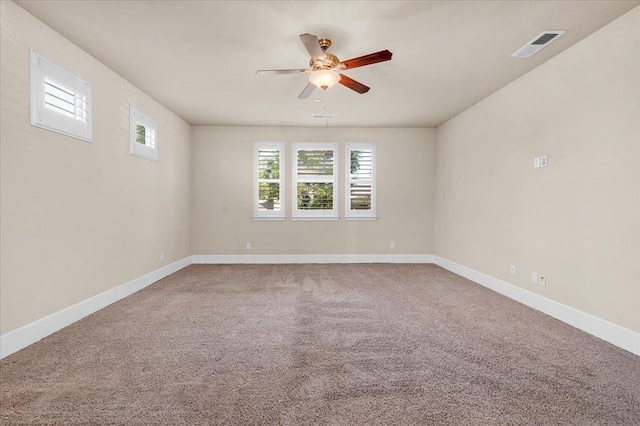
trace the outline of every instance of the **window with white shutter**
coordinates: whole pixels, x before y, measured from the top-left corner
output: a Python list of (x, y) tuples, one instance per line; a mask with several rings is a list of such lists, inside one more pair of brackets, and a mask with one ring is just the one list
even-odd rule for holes
[(254, 142), (254, 173), (253, 218), (260, 220), (285, 220), (284, 190), (284, 142)]
[(30, 49), (30, 65), (31, 113), (31, 124), (35, 126), (80, 139), (92, 143), (92, 125), (91, 84), (69, 71), (63, 68), (34, 51)]
[(135, 156), (154, 161), (158, 161), (158, 122), (154, 119), (130, 105), (130, 154)]
[(346, 173), (345, 192), (346, 198), (345, 215), (345, 219), (349, 220), (358, 219), (367, 219), (372, 220), (376, 219), (376, 145), (373, 143), (347, 143), (345, 146), (346, 164)]
[(293, 165), (292, 169), (293, 195), (294, 204), (292, 212), (292, 219), (315, 219), (338, 220), (338, 163), (337, 159), (338, 147), (336, 143), (293, 143)]

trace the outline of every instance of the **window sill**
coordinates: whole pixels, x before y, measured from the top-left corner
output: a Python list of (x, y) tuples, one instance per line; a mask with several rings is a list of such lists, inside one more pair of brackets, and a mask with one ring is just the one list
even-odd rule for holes
[(377, 220), (377, 216), (361, 217), (355, 217), (351, 216), (349, 217), (345, 217), (344, 219), (348, 221), (375, 221)]
[(130, 155), (136, 157), (148, 160), (154, 162), (159, 163), (157, 155), (154, 156), (145, 154), (138, 152), (130, 152)]
[(334, 216), (303, 216), (301, 217), (292, 217), (291, 219), (294, 221), (338, 221), (340, 217)]
[(258, 217), (254, 216), (253, 219), (255, 221), (283, 221), (287, 218), (285, 217)]

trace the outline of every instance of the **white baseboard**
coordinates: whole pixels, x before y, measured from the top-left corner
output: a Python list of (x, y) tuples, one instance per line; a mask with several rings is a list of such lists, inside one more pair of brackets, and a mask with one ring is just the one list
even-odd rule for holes
[(434, 263), (434, 256), (429, 254), (318, 254), (305, 254), (303, 255), (192, 255), (192, 264), (284, 264), (313, 263)]
[(191, 264), (274, 264), (297, 263), (434, 263), (452, 272), (575, 327), (635, 354), (640, 356), (640, 333), (625, 328), (576, 309), (562, 304), (472, 269), (435, 255), (419, 254), (383, 254), (355, 255), (344, 254), (340, 255), (193, 255), (172, 263), (122, 285), (97, 295), (15, 330), (0, 336), (0, 359), (5, 357), (117, 301), (122, 299)]
[(165, 266), (117, 287), (111, 289), (19, 328), (0, 336), (0, 359), (26, 347), (59, 330), (109, 305), (130, 295), (191, 264), (191, 255), (185, 258)]
[(434, 256), (434, 263), (454, 273), (477, 283), (532, 308), (542, 312), (601, 339), (635, 354), (640, 356), (640, 333), (628, 329), (592, 315), (544, 297), (516, 286), (438, 256)]

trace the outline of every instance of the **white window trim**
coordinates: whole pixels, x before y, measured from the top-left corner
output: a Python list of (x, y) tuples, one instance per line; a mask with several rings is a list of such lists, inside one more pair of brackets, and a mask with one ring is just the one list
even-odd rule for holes
[[(376, 143), (345, 143), (345, 220), (377, 220), (377, 162)], [(350, 208), (351, 202), (350, 198), (351, 176), (351, 150), (372, 150), (372, 155), (371, 210), (353, 210)]]
[[(292, 220), (339, 220), (339, 193), (338, 189), (339, 181), (339, 156), (338, 143), (318, 142), (301, 142), (292, 144)], [(298, 164), (297, 159), (299, 150), (333, 150), (333, 178), (330, 180), (333, 184), (333, 210), (316, 211), (300, 210), (297, 207)]]
[[(157, 162), (158, 162), (159, 140), (158, 121), (152, 118), (134, 107), (135, 106), (130, 105), (130, 154), (134, 156)], [(151, 129), (155, 132), (155, 147), (146, 146), (136, 142), (137, 130), (137, 123)]]
[[(34, 50), (30, 48), (30, 99), (31, 125), (78, 139), (92, 143), (92, 85), (76, 74), (69, 71), (41, 55)], [(86, 105), (86, 120), (82, 121), (53, 111), (45, 106), (45, 87), (44, 82), (47, 77), (84, 96)]]
[[(285, 146), (284, 142), (254, 142), (253, 175), (253, 220), (276, 221), (280, 220), (285, 220), (286, 216), (285, 191), (285, 169), (284, 167), (286, 159), (285, 154)], [(280, 210), (275, 211), (259, 211), (258, 207), (259, 193), (258, 158), (258, 154), (259, 150), (278, 150), (280, 156), (279, 183)]]

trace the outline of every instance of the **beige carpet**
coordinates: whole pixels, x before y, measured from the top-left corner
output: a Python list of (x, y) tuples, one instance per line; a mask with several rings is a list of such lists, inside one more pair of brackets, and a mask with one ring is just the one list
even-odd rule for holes
[(233, 425), (270, 424), (295, 425), (321, 424), (336, 425), (640, 425), (640, 358), (433, 265), (377, 265), (193, 265), (1, 361), (0, 366), (1, 424), (84, 424)]

